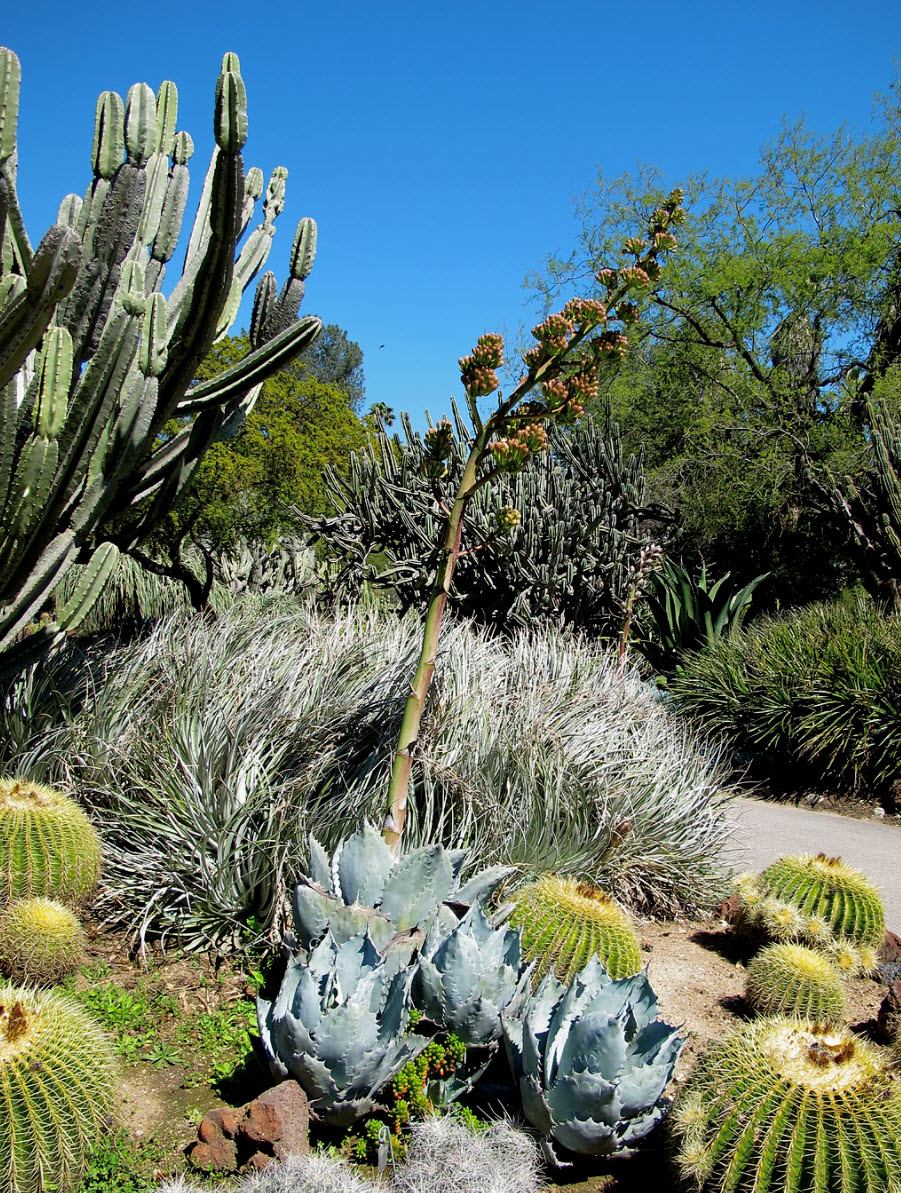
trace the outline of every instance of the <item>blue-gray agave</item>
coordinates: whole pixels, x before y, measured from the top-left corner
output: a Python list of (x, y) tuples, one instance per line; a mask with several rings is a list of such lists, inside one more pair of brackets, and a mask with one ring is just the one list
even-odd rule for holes
[(544, 1135), (543, 1149), (550, 1160), (557, 1164), (553, 1141), (580, 1154), (605, 1155), (620, 1151), (641, 1140), (663, 1116), (667, 1105), (662, 1099), (685, 1041), (677, 1029), (657, 1018), (658, 1002), (645, 973), (613, 981), (595, 956), (567, 988), (550, 973), (532, 997), (519, 1000), (502, 1017), (506, 1047), (527, 1120)]
[(410, 995), (416, 964), (393, 965), (390, 945), (384, 958), (367, 935), (358, 935), (338, 945), (329, 932), (304, 960), (290, 957), (280, 991), (273, 1003), (258, 999), (258, 1018), (261, 1036), (273, 1073), (282, 1080), (291, 1075), (302, 1085), (318, 1118), (340, 1126), (372, 1111), (378, 1091), (388, 1084), (405, 1064), (416, 1057), (429, 1042), (427, 1037), (406, 1033), (411, 1006)]
[(379, 832), (370, 825), (366, 823), (339, 844), (330, 863), (323, 846), (310, 836), (310, 876), (301, 875), (292, 900), (293, 916), (299, 945), (309, 950), (329, 931), (339, 943), (359, 933), (368, 932), (376, 946), (381, 950), (396, 933), (416, 928), (427, 930), (438, 922), (447, 934), (458, 920), (448, 903), (467, 906), (485, 898), (511, 870), (499, 866), (482, 871), (460, 887), (457, 883), (466, 858), (466, 850), (446, 850), (440, 845), (423, 846), (396, 859)]
[(417, 1005), (428, 1018), (445, 1030), (454, 1032), (466, 1046), (485, 1046), (498, 1039), (501, 1032), (500, 1015), (519, 990), (524, 990), (529, 981), (531, 970), (523, 967), (520, 930), (502, 926), (493, 929), (481, 907), (476, 903), (448, 936), (436, 925), (429, 933), (419, 959), (419, 969), (414, 982), (414, 995)]

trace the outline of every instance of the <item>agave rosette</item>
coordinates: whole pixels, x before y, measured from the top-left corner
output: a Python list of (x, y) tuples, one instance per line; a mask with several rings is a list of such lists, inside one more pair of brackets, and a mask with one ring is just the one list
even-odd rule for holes
[(318, 1118), (335, 1125), (346, 1125), (375, 1108), (378, 1091), (390, 1083), (404, 1065), (418, 1055), (429, 1042), (428, 1037), (406, 1032), (411, 1008), (411, 986), (416, 970), (415, 964), (398, 964), (392, 944), (381, 954), (368, 935), (359, 935), (338, 944), (329, 932), (304, 959), (289, 958), (282, 985), (274, 1002), (258, 999), (258, 1018), (261, 1038), (273, 1072), (280, 1080), (291, 1076), (303, 1087)]
[(329, 932), (338, 944), (360, 933), (368, 933), (376, 947), (382, 950), (397, 933), (419, 928), (423, 934), (416, 943), (423, 943), (427, 931), (438, 925), (445, 935), (459, 922), (453, 907), (465, 909), (470, 905), (485, 899), (510, 871), (508, 867), (496, 866), (480, 872), (461, 886), (459, 880), (466, 858), (466, 850), (447, 850), (439, 845), (423, 846), (397, 859), (379, 832), (366, 823), (339, 844), (331, 860), (318, 842), (310, 836), (310, 876), (301, 875), (291, 903), (298, 944), (309, 951)]
[(624, 979), (611, 979), (595, 956), (566, 988), (549, 973), (531, 998), (518, 999), (502, 1016), (504, 1040), (527, 1120), (544, 1136), (543, 1149), (552, 1163), (559, 1163), (552, 1144), (557, 1143), (575, 1153), (599, 1156), (621, 1151), (640, 1141), (662, 1119), (668, 1104), (662, 1099), (686, 1039), (658, 1017), (658, 1002), (645, 972)]
[(480, 906), (474, 905), (447, 936), (437, 926), (429, 933), (419, 959), (419, 966), (414, 983), (414, 995), (418, 1006), (428, 1018), (444, 1030), (454, 1032), (467, 1047), (486, 1046), (497, 1040), (501, 1033), (500, 1014), (517, 995), (527, 988), (531, 971), (523, 966), (520, 931), (504, 925), (493, 928)]

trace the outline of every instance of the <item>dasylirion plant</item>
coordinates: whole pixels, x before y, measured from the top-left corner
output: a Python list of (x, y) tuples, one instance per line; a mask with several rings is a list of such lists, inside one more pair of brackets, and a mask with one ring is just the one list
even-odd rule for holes
[(82, 901), (90, 895), (99, 877), (101, 853), (98, 837), (86, 813), (69, 797), (50, 787), (21, 778), (0, 779), (0, 902), (31, 896), (45, 896), (69, 903)]
[(749, 874), (739, 876), (735, 884), (745, 922), (778, 941), (800, 941), (830, 953), (838, 966), (846, 972), (867, 973), (874, 969), (877, 959), (876, 952), (885, 934), (885, 914), (878, 888), (860, 872), (844, 864), (841, 859), (820, 854), (791, 855), (779, 859), (757, 876)]
[(671, 1119), (678, 1144), (677, 1163), (682, 1176), (698, 1189), (746, 1193), (832, 1193), (836, 1190), (893, 1190), (901, 1187), (901, 1086), (878, 1048), (845, 1029), (780, 1018), (756, 1020), (739, 1026), (704, 1056), (678, 1101)]
[(567, 985), (594, 955), (598, 956), (611, 977), (620, 978), (637, 974), (643, 966), (639, 940), (627, 914), (612, 898), (590, 884), (549, 874), (515, 892), (509, 924), (521, 928), (523, 955), (534, 964), (533, 983), (536, 987), (551, 969), (561, 982)]
[(38, 984), (53, 983), (75, 971), (83, 959), (86, 938), (78, 917), (67, 907), (53, 900), (39, 897), (12, 901), (0, 910), (0, 972), (14, 981)]
[(438, 844), (413, 850), (398, 860), (377, 831), (366, 822), (338, 845), (331, 860), (312, 835), (309, 840), (309, 876), (301, 875), (291, 903), (297, 940), (288, 942), (309, 950), (329, 932), (338, 944), (365, 931), (380, 949), (397, 933), (418, 928), (424, 933), (438, 923), (447, 934), (458, 923), (458, 917), (448, 904), (461, 907), (484, 900), (511, 870), (500, 865), (480, 872), (461, 885), (459, 880), (466, 858), (466, 850), (447, 850)]
[[(289, 278), (279, 293), (273, 274), (265, 272), (256, 287), (248, 356), (215, 378), (192, 386), (200, 361), (236, 318), (242, 295), (267, 260), (276, 220), (284, 205), (286, 170), (277, 167), (265, 189), (261, 222), (246, 235), (265, 184), (259, 168), (245, 172), (242, 153), (248, 133), (246, 92), (237, 55), (226, 53), (216, 86), (214, 117), (215, 146), (188, 243), (183, 273), (165, 297), (161, 289), (179, 238), (187, 201), (192, 139), (177, 127), (178, 91), (168, 80), (155, 93), (145, 82), (132, 85), (125, 100), (110, 90), (98, 97), (91, 157), (93, 177), (84, 193), (65, 196), (55, 224), (32, 249), (16, 191), (20, 61), (10, 49), (0, 48), (0, 444), (0, 668), (12, 672), (49, 649), (84, 618), (123, 551), (135, 550), (161, 521), (190, 480), (209, 444), (238, 431), (264, 380), (312, 343), (322, 327), (318, 318), (296, 318), (316, 249), (316, 225), (310, 218), (299, 222), (292, 249)], [(22, 636), (61, 579), (75, 563), (86, 564), (73, 593), (49, 623)]]
[(39, 1193), (51, 1189), (64, 1193), (77, 1185), (83, 1174), (88, 1153), (100, 1142), (111, 1121), (116, 1073), (113, 1049), (101, 1030), (81, 1007), (57, 993), (0, 984), (0, 1193)]
[(409, 963), (409, 953), (400, 946), (400, 957), (393, 957), (390, 946), (381, 954), (367, 934), (354, 936), (338, 945), (329, 932), (304, 959), (290, 956), (281, 987), (274, 1001), (258, 1000), (258, 1018), (262, 1042), (274, 1075), (280, 1080), (291, 1076), (303, 1087), (317, 1116), (333, 1125), (347, 1125), (376, 1108), (378, 1095), (408, 1062), (425, 1050), (430, 1038), (407, 1031), (412, 1007), (411, 988), (417, 965)]
[[(506, 397), (499, 394), (494, 411), (483, 418), (478, 400), (498, 392), (500, 381), (496, 370), (504, 365), (503, 337), (493, 333), (480, 336), (472, 353), (459, 359), (460, 374), (472, 431), (459, 481), (443, 503), (444, 516), (437, 536), (441, 545), (428, 590), (420, 655), (405, 706), (393, 758), (382, 832), (395, 854), (400, 855), (414, 750), (437, 657), (442, 620), (452, 589), (454, 573), (463, 552), (464, 515), (475, 494), (502, 477), (520, 472), (531, 459), (548, 448), (548, 427), (577, 424), (587, 403), (597, 398), (601, 363), (618, 360), (626, 351), (628, 341), (624, 329), (639, 320), (639, 299), (662, 274), (658, 256), (677, 247), (672, 229), (684, 220), (681, 191), (676, 190), (649, 218), (646, 238), (630, 236), (623, 245), (624, 263), (618, 268), (604, 268), (596, 275), (604, 290), (604, 300), (576, 298), (532, 328), (535, 345), (523, 354), (524, 373)], [(427, 430), (420, 467), (424, 477), (440, 481), (454, 452), (454, 427), (444, 418)], [(497, 512), (497, 532), (510, 533), (521, 523), (521, 511), (501, 507)]]
[(805, 1019), (823, 1023), (840, 1023), (844, 1020), (845, 1008), (844, 990), (840, 973), (831, 959), (825, 954), (797, 943), (774, 943), (761, 950), (750, 962), (747, 973), (746, 1000), (759, 1015)]
[(542, 1149), (551, 1163), (559, 1163), (555, 1144), (580, 1154), (602, 1156), (624, 1150), (643, 1139), (662, 1118), (668, 1107), (663, 1096), (685, 1042), (678, 1030), (658, 1018), (658, 1002), (645, 973), (612, 980), (595, 956), (566, 988), (549, 972), (534, 995), (518, 1001), (502, 1016), (504, 1039), (526, 1119), (543, 1137)]

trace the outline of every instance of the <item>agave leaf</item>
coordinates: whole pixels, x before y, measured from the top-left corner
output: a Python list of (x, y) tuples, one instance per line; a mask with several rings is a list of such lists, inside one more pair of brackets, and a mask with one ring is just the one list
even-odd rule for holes
[(493, 866), (485, 869), (476, 874), (454, 893), (454, 898), (457, 902), (474, 905), (487, 899), (506, 877), (513, 872), (513, 867), (501, 866)]
[(369, 823), (364, 823), (354, 833), (341, 843), (336, 851), (333, 866), (334, 888), (348, 904), (358, 903), (370, 907), (377, 906), (382, 897), (386, 880), (396, 865), (390, 849), (380, 834)]
[(305, 949), (309, 949), (323, 938), (329, 927), (330, 920), (340, 905), (337, 899), (320, 888), (301, 875), (292, 897), (292, 913), (294, 925), (301, 943)]
[(667, 1063), (657, 1063), (634, 1068), (623, 1072), (617, 1084), (617, 1090), (623, 1117), (630, 1118), (635, 1117), (654, 1105), (663, 1096), (672, 1070)]
[(330, 894), (334, 894), (330, 864), (326, 851), (310, 833), (309, 840), (309, 860), (310, 876), (317, 885)]
[(382, 950), (394, 934), (394, 926), (374, 909), (356, 904), (346, 906), (338, 902), (329, 922), (329, 930), (339, 944), (359, 935), (368, 933), (377, 949)]
[(560, 1051), (559, 1068), (565, 1073), (586, 1071), (613, 1082), (623, 1069), (627, 1051), (627, 1044), (621, 1025), (602, 1012), (582, 1015), (572, 1026)]
[(433, 845), (415, 850), (403, 857), (395, 866), (385, 885), (380, 910), (400, 931), (416, 926), (451, 893), (453, 885), (453, 872), (450, 860), (441, 846)]

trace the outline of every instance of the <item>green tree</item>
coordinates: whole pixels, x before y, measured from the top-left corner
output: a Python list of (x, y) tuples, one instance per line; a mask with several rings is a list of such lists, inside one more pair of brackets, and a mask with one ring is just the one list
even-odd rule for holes
[[(280, 535), (299, 530), (298, 513), (321, 514), (328, 507), (323, 475), (327, 467), (342, 475), (346, 471), (351, 452), (366, 443), (367, 430), (355, 414), (347, 391), (336, 384), (321, 382), (302, 364), (290, 366), (269, 379), (236, 436), (213, 445), (205, 457), (191, 484), (153, 540), (151, 552), (133, 553), (148, 570), (180, 580), (187, 586), (195, 608), (205, 606), (213, 580), (213, 553), (227, 552), (243, 539), (273, 543)], [(214, 377), (243, 357), (248, 345), (244, 335), (222, 339), (211, 351), (200, 370), (198, 380)], [(202, 577), (185, 559), (185, 549), (190, 546), (206, 561)]]
[(349, 339), (346, 331), (336, 324), (326, 324), (306, 360), (306, 367), (309, 375), (322, 383), (336, 386), (346, 393), (351, 407), (355, 412), (359, 411), (365, 395), (365, 382), (363, 366), (363, 352), (359, 344)]
[[(772, 570), (771, 594), (793, 601), (825, 594), (846, 582), (856, 567), (879, 590), (841, 496), (848, 478), (859, 478), (869, 469), (869, 403), (901, 356), (901, 128), (897, 101), (879, 99), (871, 132), (853, 134), (844, 126), (830, 136), (818, 137), (801, 122), (787, 125), (761, 154), (758, 174), (737, 181), (694, 177), (686, 184), (688, 219), (666, 272), (649, 286), (650, 311), (636, 332), (627, 365), (607, 385), (628, 449), (643, 446), (653, 496), (678, 510), (683, 552), (703, 554), (712, 568), (744, 574)], [(598, 180), (597, 189), (580, 204), (581, 236), (568, 259), (551, 259), (534, 283), (550, 305), (610, 256), (634, 224), (635, 214), (668, 190), (659, 171), (644, 167), (632, 176)]]

